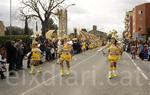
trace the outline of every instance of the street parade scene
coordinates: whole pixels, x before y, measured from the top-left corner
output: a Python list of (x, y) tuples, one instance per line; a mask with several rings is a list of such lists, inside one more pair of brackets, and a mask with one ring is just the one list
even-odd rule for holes
[(150, 0), (107, 0), (103, 1), (99, 0), (47, 0), (4, 0), (0, 2), (1, 7), (0, 12), (0, 95), (150, 95), (150, 11)]

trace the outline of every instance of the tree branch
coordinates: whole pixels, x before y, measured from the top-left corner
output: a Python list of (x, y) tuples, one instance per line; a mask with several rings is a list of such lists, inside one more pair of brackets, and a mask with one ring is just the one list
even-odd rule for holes
[(44, 11), (48, 11), (47, 10), (44, 6), (44, 4), (42, 4), (40, 0), (38, 0), (40, 5)]
[(48, 11), (51, 9), (54, 4), (54, 0), (49, 0), (49, 4)]
[[(56, 3), (56, 5), (52, 5), (54, 6), (49, 10), (52, 11), (58, 6), (64, 2), (66, 0), (62, 0), (62, 1)], [(56, 1), (55, 0), (55, 2), (56, 2)]]
[(27, 1), (26, 2), (23, 0), (22, 1), (22, 2), (25, 6), (26, 7), (30, 8), (31, 9), (37, 13), (37, 15), (31, 15), (37, 17), (41, 20), (42, 23), (43, 21), (43, 20), (38, 7), (37, 5), (38, 1), (33, 0)]

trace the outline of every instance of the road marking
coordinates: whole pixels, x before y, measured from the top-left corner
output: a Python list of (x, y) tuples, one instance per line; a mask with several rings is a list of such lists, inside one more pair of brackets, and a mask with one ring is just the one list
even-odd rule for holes
[[(47, 82), (61, 75), (59, 73), (57, 74), (43, 82), (32, 88), (31, 88), (24, 92), (18, 95), (25, 95), (35, 89), (43, 85)], [(71, 67), (71, 69), (75, 68), (76, 67), (82, 63), (87, 61), (92, 58), (98, 54), (98, 52), (95, 53), (95, 54), (81, 61), (77, 64)]]
[(141, 74), (144, 78), (145, 80), (149, 80), (149, 78), (147, 76), (141, 69), (134, 61), (129, 55), (129, 54), (126, 53), (126, 54), (130, 59), (137, 69)]

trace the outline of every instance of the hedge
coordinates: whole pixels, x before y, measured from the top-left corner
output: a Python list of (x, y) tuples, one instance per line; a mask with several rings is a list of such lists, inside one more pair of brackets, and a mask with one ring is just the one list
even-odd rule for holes
[(31, 37), (26, 35), (10, 35), (6, 36), (0, 36), (0, 44), (5, 44), (5, 42), (10, 41), (15, 41), (19, 39), (20, 39), (26, 42), (27, 41), (31, 41)]

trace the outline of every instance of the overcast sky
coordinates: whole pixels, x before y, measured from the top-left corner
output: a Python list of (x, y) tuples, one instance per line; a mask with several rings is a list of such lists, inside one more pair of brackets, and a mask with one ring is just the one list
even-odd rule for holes
[[(139, 4), (147, 2), (150, 2), (150, 0), (67, 0), (66, 2), (66, 6), (74, 3), (77, 5), (68, 8), (68, 10), (69, 30), (73, 30), (74, 27), (81, 28), (81, 27), (86, 28), (88, 29), (86, 30), (90, 30), (92, 29), (92, 25), (97, 25), (99, 30), (107, 31), (112, 29), (116, 29), (120, 31), (123, 31), (124, 27), (124, 20), (125, 12), (131, 10), (132, 10), (132, 8)], [(5, 26), (6, 25), (9, 25), (9, 0), (0, 0), (0, 20), (4, 21)], [(17, 0), (12, 0), (13, 10), (13, 22), (12, 20), (13, 25), (21, 26), (25, 25), (23, 23), (18, 20), (15, 16), (16, 15), (19, 3), (19, 1)], [(34, 24), (33, 26), (34, 20), (30, 26), (31, 28), (35, 28)]]

